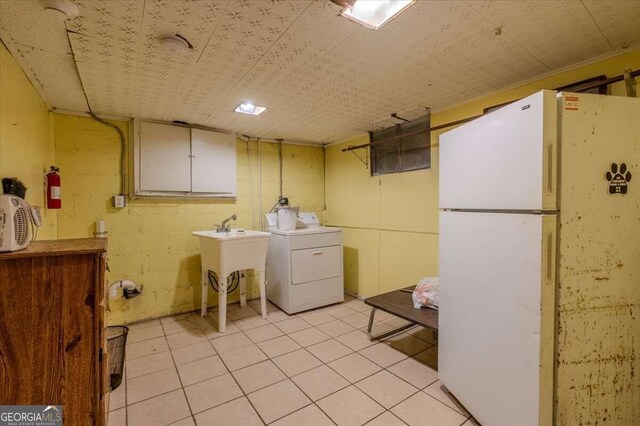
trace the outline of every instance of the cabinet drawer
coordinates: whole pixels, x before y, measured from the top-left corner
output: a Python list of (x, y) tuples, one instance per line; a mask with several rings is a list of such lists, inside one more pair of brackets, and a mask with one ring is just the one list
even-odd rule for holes
[(293, 250), (291, 253), (292, 284), (297, 284), (336, 277), (341, 275), (342, 271), (342, 247), (339, 245), (307, 249)]

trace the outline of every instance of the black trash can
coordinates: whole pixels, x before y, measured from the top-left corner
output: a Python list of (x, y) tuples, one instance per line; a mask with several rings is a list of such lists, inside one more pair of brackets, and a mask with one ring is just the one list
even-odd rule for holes
[(110, 382), (110, 391), (115, 390), (122, 383), (125, 359), (125, 351), (128, 332), (128, 327), (124, 326), (107, 326), (107, 344), (109, 364)]

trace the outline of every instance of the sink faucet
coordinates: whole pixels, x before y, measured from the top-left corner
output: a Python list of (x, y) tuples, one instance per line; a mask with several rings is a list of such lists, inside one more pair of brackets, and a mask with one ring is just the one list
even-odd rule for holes
[(237, 216), (238, 215), (234, 214), (233, 215), (229, 217), (222, 222), (222, 224), (218, 225), (216, 229), (216, 232), (229, 232), (231, 228), (230, 227), (227, 223), (233, 220), (233, 221), (237, 220)]

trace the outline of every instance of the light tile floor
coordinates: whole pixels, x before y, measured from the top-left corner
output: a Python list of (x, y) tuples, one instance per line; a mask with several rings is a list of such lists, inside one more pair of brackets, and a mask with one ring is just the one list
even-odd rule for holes
[[(259, 316), (259, 301), (249, 301), (247, 307), (228, 306), (227, 332), (218, 334), (215, 308), (203, 320), (196, 314), (184, 314), (136, 324), (130, 327), (126, 356), (125, 382), (111, 395), (109, 426), (210, 425), (382, 425), (471, 426), (475, 424), (466, 411), (441, 390), (437, 372), (437, 349), (433, 334), (424, 328), (414, 327), (382, 342), (370, 342), (365, 334), (370, 308), (359, 300), (346, 295), (343, 303), (290, 316), (268, 303), (268, 321)], [(375, 330), (382, 331), (401, 325), (401, 320), (379, 311), (376, 316)]]

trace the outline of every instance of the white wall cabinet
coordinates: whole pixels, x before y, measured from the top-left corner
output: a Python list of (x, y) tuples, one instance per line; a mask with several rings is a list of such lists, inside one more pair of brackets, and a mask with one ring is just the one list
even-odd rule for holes
[(236, 193), (236, 149), (235, 138), (231, 135), (199, 129), (191, 129), (191, 162), (192, 168), (191, 191), (203, 193)]
[(154, 191), (191, 192), (191, 163), (190, 132), (189, 128), (146, 122), (140, 122), (140, 153), (139, 157), (140, 167), (140, 191)]
[(136, 196), (203, 197), (236, 197), (236, 146), (235, 135), (184, 126), (134, 120), (134, 187)]

